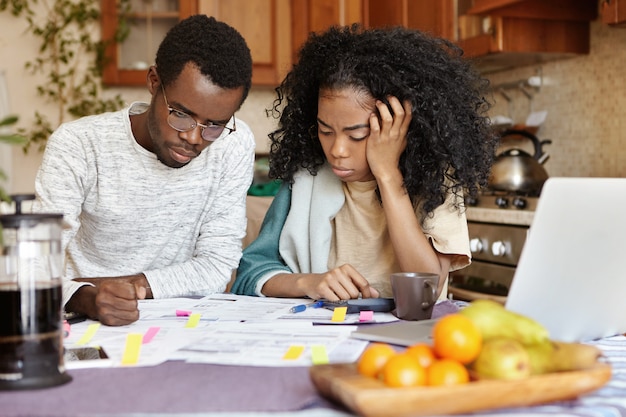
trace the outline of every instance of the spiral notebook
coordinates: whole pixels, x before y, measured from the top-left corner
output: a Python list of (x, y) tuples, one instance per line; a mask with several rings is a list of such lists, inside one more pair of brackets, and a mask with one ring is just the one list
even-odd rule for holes
[[(547, 328), (552, 339), (564, 341), (586, 341), (613, 335), (626, 333), (626, 224), (626, 178), (570, 178), (549, 178), (544, 185), (532, 223), (507, 298), (505, 308), (535, 319)], [(412, 322), (403, 321), (385, 325), (363, 326), (351, 334), (354, 338), (405, 345), (429, 340), (434, 320)]]

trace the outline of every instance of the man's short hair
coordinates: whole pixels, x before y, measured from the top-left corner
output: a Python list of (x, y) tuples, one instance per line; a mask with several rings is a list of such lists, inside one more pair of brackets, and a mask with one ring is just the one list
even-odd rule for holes
[(198, 14), (189, 17), (181, 21), (169, 30), (159, 47), (156, 56), (156, 62), (157, 72), (163, 84), (168, 85), (175, 81), (187, 63), (191, 62), (195, 64), (203, 75), (207, 76), (215, 84), (227, 90), (244, 86), (242, 101), (246, 98), (251, 86), (252, 68), (252, 60), (250, 51), (245, 40), (237, 30), (227, 24), (206, 15)]

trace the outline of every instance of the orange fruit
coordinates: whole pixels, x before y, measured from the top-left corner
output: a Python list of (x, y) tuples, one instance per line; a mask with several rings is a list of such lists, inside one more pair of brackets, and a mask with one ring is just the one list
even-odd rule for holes
[(433, 348), (435, 353), (439, 358), (452, 359), (465, 364), (472, 362), (479, 355), (482, 345), (482, 337), (478, 328), (470, 318), (459, 314), (451, 314), (441, 318), (434, 326), (432, 335), (433, 339)]
[(420, 365), (417, 359), (413, 356), (403, 352), (395, 355), (388, 359), (381, 372), (381, 377), (386, 386), (393, 387), (408, 387), (426, 385), (426, 369)]
[(427, 385), (432, 386), (448, 386), (462, 384), (469, 382), (469, 373), (467, 369), (464, 365), (457, 361), (449, 359), (441, 359), (436, 361), (426, 370), (427, 376)]
[(396, 354), (396, 352), (390, 345), (382, 343), (371, 343), (361, 355), (357, 363), (357, 369), (360, 374), (371, 377), (377, 377), (388, 359)]
[(406, 353), (416, 357), (421, 366), (425, 368), (429, 367), (436, 359), (435, 354), (431, 345), (424, 343), (418, 343), (408, 347), (405, 351)]

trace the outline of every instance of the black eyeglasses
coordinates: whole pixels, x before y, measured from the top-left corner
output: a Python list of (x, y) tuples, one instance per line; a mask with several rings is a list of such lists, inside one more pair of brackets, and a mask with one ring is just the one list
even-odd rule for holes
[(161, 84), (164, 100), (169, 112), (167, 119), (169, 126), (180, 132), (185, 132), (193, 130), (198, 126), (201, 128), (201, 136), (203, 140), (210, 141), (214, 141), (222, 137), (227, 136), (236, 130), (236, 125), (234, 115), (232, 118), (233, 122), (233, 126), (232, 128), (212, 122), (206, 125), (199, 123), (190, 115), (180, 110), (171, 107), (168, 103), (163, 85)]

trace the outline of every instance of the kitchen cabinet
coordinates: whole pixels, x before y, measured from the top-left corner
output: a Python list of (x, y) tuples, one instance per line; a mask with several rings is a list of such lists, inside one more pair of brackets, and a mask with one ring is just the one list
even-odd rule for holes
[(253, 73), (252, 84), (259, 86), (274, 86), (278, 85), (291, 66), (291, 53), (290, 0), (198, 0), (198, 12), (212, 16), (235, 27), (246, 40), (251, 51), (253, 62)]
[(590, 22), (597, 17), (597, 0), (581, 0), (574, 2), (567, 0), (426, 0), (422, 1), (400, 0), (366, 0), (365, 24), (372, 27), (391, 25), (401, 25), (426, 31), (456, 42), (464, 51), (465, 55), (473, 60), (480, 71), (486, 73), (589, 53), (590, 43)]
[(310, 33), (324, 30), (333, 25), (345, 25), (363, 21), (363, 0), (198, 0), (198, 12), (211, 15), (235, 27), (245, 38), (251, 50), (253, 61), (253, 84), (257, 86), (277, 86), (291, 68), (292, 63), (296, 61), (299, 48), (306, 40)]
[(472, 2), (470, 13), (477, 14), (484, 14), (530, 18), (556, 20), (594, 20), (597, 16), (597, 0), (578, 0), (574, 2), (570, 0), (475, 0)]
[(454, 12), (456, 5), (454, 0), (428, 0), (424, 1), (398, 0), (364, 0), (365, 5), (364, 20), (367, 27), (381, 27), (398, 25), (410, 28), (416, 28), (434, 35), (452, 40), (454, 40), (455, 25)]
[(349, 25), (355, 23), (362, 23), (364, 18), (363, 0), (291, 0), (291, 9), (292, 53), (291, 61), (296, 63), (297, 53), (301, 45), (304, 43), (311, 32), (316, 32), (323, 31), (334, 25)]
[[(122, 43), (110, 43), (106, 51), (108, 62), (103, 73), (103, 82), (108, 85), (144, 85), (146, 81), (146, 70), (153, 62), (158, 45), (168, 30), (180, 20), (197, 13), (207, 14), (227, 23), (237, 29), (246, 40), (251, 50), (253, 61), (253, 85), (276, 86), (290, 68), (292, 51), (290, 25), (284, 22), (290, 22), (290, 0), (153, 0), (131, 0), (131, 11), (126, 19), (130, 25), (130, 36)], [(113, 39), (120, 20), (117, 0), (101, 0), (102, 20), (102, 39)]]
[(602, 0), (601, 3), (602, 10), (601, 12), (602, 18), (602, 22), (609, 25), (617, 27), (626, 27), (626, 0)]
[(541, 63), (547, 61), (566, 58), (589, 53), (590, 43), (590, 22), (596, 18), (598, 6), (596, 0), (582, 0), (574, 2), (566, 0), (475, 0), (467, 10), (459, 10), (459, 17), (479, 19), (478, 32), (464, 38), (460, 32), (457, 41), (468, 57), (473, 59), (478, 69), (485, 73), (504, 70), (516, 67)]
[[(244, 36), (251, 50), (253, 61), (253, 86), (277, 86), (297, 59), (297, 52), (310, 33), (325, 30), (330, 26), (361, 23), (366, 27), (380, 27), (396, 25), (419, 29), (451, 40), (459, 44), (481, 72), (486, 73), (589, 53), (590, 37), (589, 23), (597, 17), (598, 7), (597, 0), (581, 0), (574, 2), (567, 0), (287, 0), (131, 0), (133, 8), (128, 20), (132, 24), (130, 37), (121, 44), (111, 43), (107, 49), (109, 61), (104, 70), (103, 81), (109, 85), (144, 85), (146, 77), (145, 67), (151, 65), (158, 44), (169, 28), (179, 20), (195, 13), (207, 14), (232, 25)], [(102, 27), (103, 39), (112, 39), (119, 20), (116, 0), (102, 0)], [(603, 7), (623, 11), (622, 15), (626, 14), (625, 0), (605, 0)]]
[(148, 66), (153, 65), (157, 48), (167, 31), (179, 21), (197, 12), (197, 1), (157, 0), (148, 1), (138, 0), (130, 0), (130, 13), (123, 19), (130, 27), (129, 36), (121, 43), (113, 42), (117, 28), (121, 22), (117, 0), (101, 0), (101, 27), (102, 39), (109, 42), (105, 52), (107, 60), (103, 72), (103, 83), (107, 85), (122, 85), (126, 86), (145, 85)]

